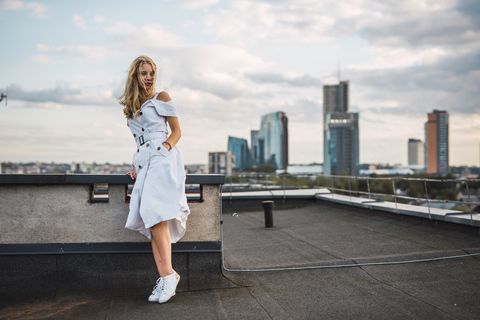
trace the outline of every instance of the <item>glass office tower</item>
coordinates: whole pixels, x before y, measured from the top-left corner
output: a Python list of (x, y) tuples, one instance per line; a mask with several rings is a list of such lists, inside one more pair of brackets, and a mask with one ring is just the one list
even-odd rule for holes
[(260, 163), (260, 156), (259, 139), (259, 135), (258, 137), (259, 131), (257, 130), (251, 130), (251, 149), (252, 163), (251, 163), (253, 167), (257, 167)]
[(258, 135), (258, 148), (259, 164), (272, 164), (278, 169), (286, 169), (288, 165), (288, 119), (284, 112), (274, 112), (262, 116), (261, 121), (261, 126)]
[(248, 143), (246, 139), (242, 138), (238, 138), (229, 136), (228, 139), (228, 151), (232, 152), (235, 158), (235, 170), (239, 171), (243, 171), (248, 170), (251, 166), (251, 158), (250, 151), (248, 147)]
[(359, 164), (359, 140), (358, 113), (328, 113), (326, 117), (326, 130), (324, 130), (324, 163), (323, 168), (324, 174), (331, 175), (357, 175)]
[(341, 81), (336, 85), (323, 85), (323, 129), (326, 130), (327, 129), (326, 122), (326, 118), (328, 113), (347, 113), (349, 110), (349, 81)]

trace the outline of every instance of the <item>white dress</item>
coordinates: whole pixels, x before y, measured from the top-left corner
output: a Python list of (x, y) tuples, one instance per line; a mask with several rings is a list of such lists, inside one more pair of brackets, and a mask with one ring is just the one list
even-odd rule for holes
[(137, 177), (131, 195), (128, 218), (125, 227), (132, 230), (138, 231), (151, 239), (151, 233), (149, 228), (163, 221), (168, 221), (171, 239), (171, 243), (175, 243), (185, 234), (187, 218), (190, 212), (185, 193), (185, 172), (182, 153), (175, 145), (169, 152), (162, 144), (168, 138), (167, 117), (177, 117), (176, 106), (172, 100), (165, 102), (157, 100), (158, 92), (154, 98), (146, 101), (141, 107), (141, 111), (136, 120), (132, 118), (127, 120), (127, 124), (130, 128), (137, 144), (137, 151), (133, 156), (133, 163)]

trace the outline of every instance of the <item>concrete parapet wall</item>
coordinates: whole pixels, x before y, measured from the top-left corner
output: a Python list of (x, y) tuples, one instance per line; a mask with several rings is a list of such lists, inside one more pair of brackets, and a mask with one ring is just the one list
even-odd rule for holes
[[(0, 216), (2, 220), (0, 227), (0, 244), (36, 243), (79, 243), (112, 242), (144, 242), (149, 240), (139, 233), (130, 231), (124, 227), (128, 213), (128, 204), (125, 200), (125, 184), (109, 184), (109, 203), (90, 203), (90, 184), (2, 184), (0, 179)], [(202, 189), (202, 201), (189, 203), (191, 213), (187, 222), (187, 230), (185, 236), (179, 241), (220, 241), (221, 200), (220, 195), (220, 184), (203, 184)]]

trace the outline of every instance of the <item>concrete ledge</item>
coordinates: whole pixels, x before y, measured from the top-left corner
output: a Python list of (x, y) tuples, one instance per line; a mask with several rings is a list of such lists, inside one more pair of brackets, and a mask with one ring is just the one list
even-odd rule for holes
[[(73, 174), (0, 174), (0, 185), (26, 185), (31, 184), (35, 185), (46, 184), (55, 185), (78, 184), (104, 183), (115, 184), (131, 184), (135, 182), (128, 176), (120, 174), (106, 175)], [(202, 184), (223, 185), (225, 182), (225, 176), (220, 174), (188, 174), (186, 177), (186, 184)]]
[(480, 214), (474, 213), (470, 218), (470, 213), (457, 211), (426, 207), (399, 203), (370, 200), (369, 199), (336, 194), (318, 194), (314, 196), (320, 200), (328, 202), (337, 203), (345, 205), (364, 208), (366, 209), (382, 211), (412, 216), (433, 220), (442, 221), (472, 226), (476, 227), (480, 227)]
[[(5, 255), (29, 255), (60, 254), (80, 254), (119, 253), (151, 253), (152, 251), (150, 242), (125, 242), (123, 243), (53, 243), (31, 244), (0, 244), (0, 256)], [(191, 253), (222, 252), (222, 245), (221, 241), (197, 241), (195, 242), (179, 242), (172, 245), (172, 252), (177, 253)]]

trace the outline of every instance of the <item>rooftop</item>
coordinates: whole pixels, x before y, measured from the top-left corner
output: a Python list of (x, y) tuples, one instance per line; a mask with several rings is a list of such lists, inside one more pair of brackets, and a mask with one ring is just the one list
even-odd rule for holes
[(74, 295), (60, 294), (54, 299), (42, 299), (0, 307), (0, 318), (37, 319), (42, 318), (83, 319), (150, 319), (154, 318), (191, 319), (290, 319), (406, 318), (465, 319), (477, 318), (480, 311), (480, 241), (479, 228), (470, 226), (332, 203), (319, 199), (316, 203), (292, 209), (274, 210), (274, 228), (264, 229), (263, 211), (223, 213), (224, 254), (225, 268), (231, 270), (251, 269), (251, 271), (222, 271), (230, 284), (216, 289), (193, 291), (180, 291), (165, 305), (146, 302), (155, 278), (140, 291), (99, 292)]

